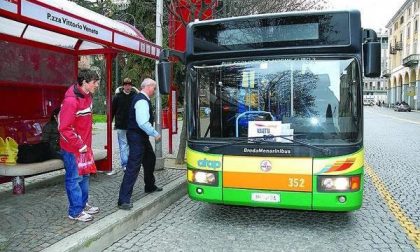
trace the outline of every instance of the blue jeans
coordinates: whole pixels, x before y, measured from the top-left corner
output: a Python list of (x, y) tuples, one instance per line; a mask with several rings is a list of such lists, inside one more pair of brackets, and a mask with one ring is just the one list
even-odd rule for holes
[(72, 217), (76, 217), (82, 212), (85, 207), (88, 200), (89, 182), (89, 175), (79, 176), (75, 157), (72, 153), (61, 150), (61, 153), (64, 164), (65, 170), (65, 186), (68, 198), (69, 204), (68, 215)]
[(127, 140), (127, 135), (126, 137), (127, 130), (117, 129), (117, 134), (119, 146), (120, 156), (121, 164), (122, 168), (127, 166), (128, 160), (129, 150), (129, 146)]

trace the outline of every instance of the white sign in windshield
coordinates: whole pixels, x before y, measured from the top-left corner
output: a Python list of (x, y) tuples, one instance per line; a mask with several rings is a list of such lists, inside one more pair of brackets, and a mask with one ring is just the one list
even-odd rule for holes
[(252, 138), (253, 137), (267, 137), (274, 136), (273, 141), (280, 142), (292, 142), (282, 137), (274, 137), (277, 136), (284, 136), (289, 139), (294, 139), (292, 138), (294, 137), (289, 135), (293, 135), (294, 130), (290, 128), (290, 123), (284, 124), (283, 125), (281, 121), (249, 121), (248, 124), (248, 137)]

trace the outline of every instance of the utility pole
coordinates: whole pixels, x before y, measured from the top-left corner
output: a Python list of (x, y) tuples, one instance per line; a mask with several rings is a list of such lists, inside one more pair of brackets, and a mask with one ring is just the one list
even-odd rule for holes
[[(155, 95), (156, 119), (155, 128), (158, 133), (162, 136), (162, 110), (161, 97), (159, 88), (158, 77), (158, 61), (156, 61), (155, 66), (155, 78), (157, 85)], [(156, 45), (162, 46), (162, 24), (163, 4), (163, 0), (157, 0), (156, 3)], [(164, 167), (164, 160), (162, 154), (162, 137), (160, 141), (155, 141), (156, 166), (155, 167), (156, 170), (162, 170)]]

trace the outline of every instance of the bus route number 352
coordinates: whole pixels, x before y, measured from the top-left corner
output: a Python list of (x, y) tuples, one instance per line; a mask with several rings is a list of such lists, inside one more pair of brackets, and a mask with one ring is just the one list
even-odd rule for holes
[(301, 178), (288, 178), (288, 187), (293, 188), (303, 188), (305, 185), (305, 179)]

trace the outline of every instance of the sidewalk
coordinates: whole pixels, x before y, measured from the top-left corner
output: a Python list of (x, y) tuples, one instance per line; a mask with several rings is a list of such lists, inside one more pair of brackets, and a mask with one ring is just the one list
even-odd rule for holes
[[(102, 172), (90, 178), (90, 203), (101, 208), (100, 213), (96, 214), (94, 221), (87, 223), (83, 223), (70, 220), (67, 216), (67, 197), (65, 192), (63, 171), (54, 172), (28, 179), (25, 195), (13, 195), (10, 189), (10, 185), (3, 184), (0, 193), (0, 251), (40, 251), (44, 249), (48, 251), (60, 251), (86, 249), (93, 251), (99, 251), (103, 245), (110, 245), (116, 240), (129, 232), (144, 220), (158, 213), (169, 204), (186, 194), (185, 183), (185, 171), (182, 167), (166, 168), (155, 172), (156, 184), (163, 187), (163, 191), (150, 194), (144, 193), (142, 170), (133, 191), (132, 201), (135, 207), (130, 211), (118, 210), (117, 203), (119, 189), (123, 174), (119, 168), (118, 145), (113, 145), (113, 166), (117, 173), (110, 176)], [(93, 139), (103, 139), (103, 129), (97, 129)], [(170, 159), (167, 166), (173, 166)]]

